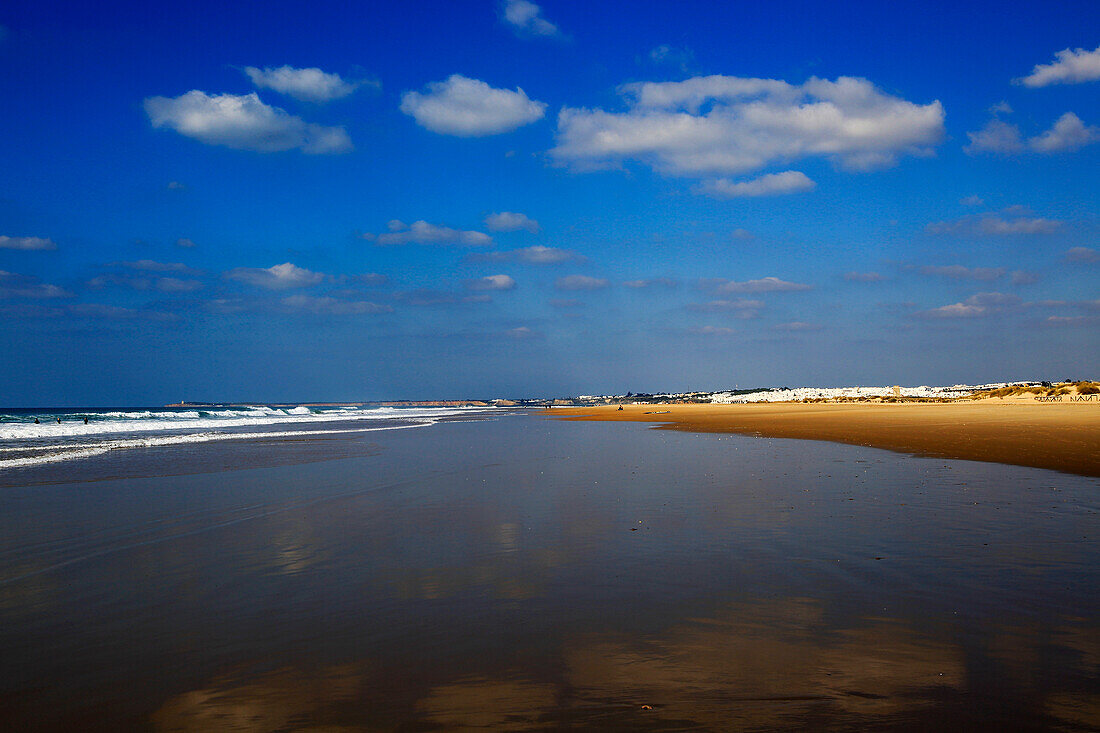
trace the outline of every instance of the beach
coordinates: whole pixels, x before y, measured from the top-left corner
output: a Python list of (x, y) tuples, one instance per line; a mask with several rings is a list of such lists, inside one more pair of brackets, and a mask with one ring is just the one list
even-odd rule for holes
[[(644, 422), (566, 422), (519, 410), (452, 411), (442, 416), (415, 412), (249, 417), (270, 422), (271, 433), (257, 437), (259, 423), (218, 428), (234, 439), (129, 443), (100, 453), (0, 469), (0, 728), (38, 731), (405, 730), (655, 730), (682, 729), (855, 730), (1094, 729), (1100, 722), (1095, 685), (1100, 622), (1091, 602), (1100, 586), (1100, 553), (1095, 542), (1098, 479), (1020, 466), (924, 457), (832, 442), (652, 429)], [(128, 415), (98, 420), (127, 430), (187, 419)], [(668, 404), (669, 415), (644, 415), (641, 406), (623, 412), (650, 423), (684, 409)], [(829, 405), (779, 406), (767, 410), (836, 409)]]
[(624, 405), (621, 411), (615, 406), (553, 411), (552, 416), (570, 420), (651, 422), (664, 429), (828, 441), (878, 448), (921, 456), (991, 462), (1048, 469), (1088, 476), (1100, 476), (1100, 402), (1040, 402), (1033, 399), (991, 399), (942, 403), (799, 403)]

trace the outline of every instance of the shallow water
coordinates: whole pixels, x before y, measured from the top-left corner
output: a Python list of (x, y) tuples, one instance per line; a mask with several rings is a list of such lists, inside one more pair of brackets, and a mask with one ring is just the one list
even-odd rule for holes
[(95, 457), (0, 474), (0, 659), (0, 729), (283, 730), (587, 729), (1088, 730), (1100, 727), (1100, 554), (1096, 541), (1100, 480), (1019, 467), (926, 459), (837, 444), (652, 430), (639, 424), (562, 422), (516, 413), (407, 430), (156, 447)]

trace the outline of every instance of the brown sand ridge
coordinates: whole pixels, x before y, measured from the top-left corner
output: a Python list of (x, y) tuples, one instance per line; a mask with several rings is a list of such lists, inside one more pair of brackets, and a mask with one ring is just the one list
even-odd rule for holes
[(554, 411), (552, 416), (570, 420), (657, 422), (661, 428), (685, 431), (746, 434), (767, 437), (821, 440), (873, 447), (923, 456), (993, 462), (1057, 470), (1100, 478), (1100, 402), (1045, 402), (989, 399), (954, 403), (866, 404), (788, 403), (624, 405), (621, 412), (615, 405)]

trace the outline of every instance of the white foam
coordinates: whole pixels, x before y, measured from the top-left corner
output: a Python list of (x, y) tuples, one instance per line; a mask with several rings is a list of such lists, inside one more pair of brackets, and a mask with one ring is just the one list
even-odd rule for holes
[[(280, 431), (238, 433), (221, 433), (211, 432), (106, 441), (97, 443), (65, 444), (43, 448), (51, 452), (21, 458), (0, 459), (0, 469), (22, 467), (91, 457), (117, 450), (232, 440), (280, 438), (355, 433), (423, 427), (434, 424), (436, 420), (422, 419), (408, 424), (341, 430)], [(25, 451), (33, 448), (0, 448), (5, 451)]]
[(292, 408), (290, 412), (268, 408), (250, 408), (246, 410), (226, 410), (209, 412), (205, 418), (197, 412), (113, 412), (100, 414), (113, 419), (85, 423), (74, 418), (60, 424), (47, 421), (39, 424), (28, 422), (14, 422), (0, 423), (0, 440), (9, 441), (34, 440), (142, 432), (187, 431), (205, 431), (229, 427), (251, 427), (289, 423), (307, 423), (358, 420), (369, 421), (403, 419), (435, 418), (491, 408), (383, 408), (349, 410), (326, 410), (312, 413), (308, 408)]

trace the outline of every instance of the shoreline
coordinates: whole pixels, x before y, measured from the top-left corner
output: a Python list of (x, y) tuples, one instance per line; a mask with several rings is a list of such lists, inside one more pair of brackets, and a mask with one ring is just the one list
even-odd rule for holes
[(925, 457), (982, 461), (1054, 470), (1085, 476), (1100, 477), (1100, 404), (1000, 401), (991, 399), (967, 402), (886, 404), (782, 403), (625, 405), (621, 412), (614, 406), (557, 410), (550, 417), (567, 421), (621, 421), (654, 423), (658, 428), (690, 432), (733, 433), (762, 437), (828, 441), (876, 448)]

